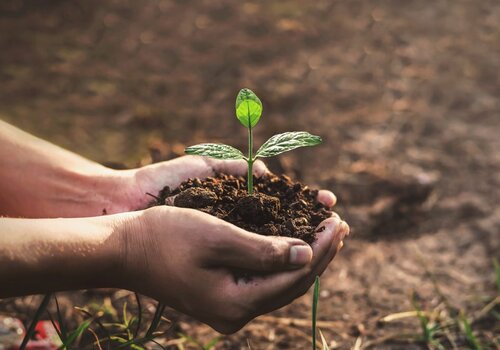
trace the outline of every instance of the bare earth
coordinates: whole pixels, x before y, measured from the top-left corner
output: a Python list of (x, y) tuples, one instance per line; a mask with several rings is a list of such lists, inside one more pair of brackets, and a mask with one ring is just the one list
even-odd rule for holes
[[(474, 321), (473, 330), (485, 348), (498, 348), (499, 322), (490, 312), (480, 312), (497, 294), (492, 260), (500, 256), (500, 2), (492, 0), (476, 1), (271, 1), (239, 2), (234, 1), (8, 0), (0, 4), (0, 118), (48, 140), (102, 163), (130, 167), (179, 156), (186, 145), (215, 140), (245, 148), (245, 132), (234, 117), (234, 97), (241, 86), (253, 89), (264, 101), (264, 117), (255, 131), (257, 145), (276, 132), (304, 130), (324, 136), (324, 145), (293, 152), (268, 162), (274, 172), (285, 173), (308, 184), (333, 190), (339, 197), (338, 211), (351, 225), (354, 234), (322, 278), (319, 312), (320, 327), (334, 349), (425, 349), (429, 347), (414, 337), (422, 334), (416, 315), (381, 323), (380, 319), (390, 314), (415, 310), (412, 300), (436, 320), (456, 317), (461, 312)], [(237, 334), (221, 338), (216, 349), (256, 349), (310, 349), (311, 293), (284, 308), (254, 321)], [(82, 316), (70, 306), (111, 301), (118, 309), (125, 299), (135, 300), (128, 291), (61, 293), (68, 318), (77, 322)], [(164, 315), (175, 322), (165, 341), (177, 339), (180, 331), (204, 342), (217, 335), (207, 327), (170, 310)], [(29, 297), (0, 301), (1, 312), (29, 321), (38, 299)], [(465, 349), (469, 346), (460, 329), (451, 327), (448, 335), (439, 336), (445, 349)]]

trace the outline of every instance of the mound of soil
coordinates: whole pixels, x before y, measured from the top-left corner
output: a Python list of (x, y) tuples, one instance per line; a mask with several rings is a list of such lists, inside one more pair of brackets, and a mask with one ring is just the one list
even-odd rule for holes
[(220, 174), (219, 175), (201, 180), (196, 178), (185, 181), (178, 188), (173, 191), (167, 186), (160, 192), (156, 201), (153, 205), (171, 205), (180, 207), (197, 209), (234, 224), (248, 231), (264, 235), (285, 236), (299, 238), (310, 244), (315, 241), (315, 229), (321, 222), (332, 214), (323, 204), (317, 201), (318, 190), (313, 190), (298, 182), (293, 181), (285, 175), (277, 176), (272, 174), (259, 178), (254, 178), (254, 194), (248, 196), (246, 178)]

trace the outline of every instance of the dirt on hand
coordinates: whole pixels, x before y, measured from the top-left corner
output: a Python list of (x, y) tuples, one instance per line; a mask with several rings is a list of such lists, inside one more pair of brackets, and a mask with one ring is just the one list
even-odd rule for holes
[(253, 195), (248, 195), (246, 179), (242, 177), (237, 177), (230, 175), (221, 174), (203, 179), (190, 179), (182, 183), (178, 188), (173, 191), (167, 186), (159, 193), (158, 198), (152, 205), (161, 205), (165, 204), (180, 207), (197, 209), (234, 224), (248, 231), (264, 235), (287, 236), (301, 239), (310, 244), (316, 239), (315, 231), (318, 225), (325, 219), (331, 216), (331, 212), (321, 203), (317, 201), (318, 190), (313, 190), (299, 182), (295, 182), (285, 175), (278, 176), (270, 174), (263, 177), (254, 179), (254, 191)]

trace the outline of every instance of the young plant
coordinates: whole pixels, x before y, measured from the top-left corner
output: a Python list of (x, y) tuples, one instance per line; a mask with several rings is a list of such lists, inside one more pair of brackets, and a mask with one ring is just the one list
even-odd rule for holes
[(253, 129), (261, 118), (263, 108), (260, 99), (250, 89), (244, 88), (238, 94), (236, 100), (236, 116), (240, 123), (248, 129), (248, 152), (246, 156), (239, 150), (231, 146), (222, 144), (208, 143), (200, 144), (188, 147), (184, 150), (186, 154), (206, 156), (218, 159), (229, 160), (233, 160), (244, 159), (248, 165), (247, 186), (249, 195), (253, 194), (253, 178), (252, 171), (255, 160), (260, 157), (270, 157), (301, 147), (317, 145), (322, 142), (321, 138), (304, 131), (294, 132), (290, 132), (274, 135), (263, 144), (254, 155), (253, 152)]

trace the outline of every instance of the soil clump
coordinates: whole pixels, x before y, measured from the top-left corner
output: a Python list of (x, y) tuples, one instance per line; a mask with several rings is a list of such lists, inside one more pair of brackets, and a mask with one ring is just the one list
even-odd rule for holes
[(166, 205), (196, 209), (210, 214), (252, 232), (264, 235), (285, 236), (299, 238), (310, 244), (316, 239), (315, 231), (320, 222), (332, 215), (327, 207), (316, 200), (318, 192), (298, 182), (293, 181), (285, 175), (278, 176), (273, 174), (254, 179), (254, 194), (248, 196), (246, 180), (244, 177), (221, 174), (203, 179), (190, 179), (180, 184), (178, 188), (173, 191), (167, 186), (161, 190), (156, 201), (150, 205)]

